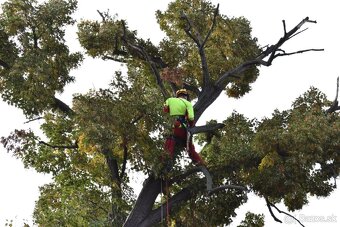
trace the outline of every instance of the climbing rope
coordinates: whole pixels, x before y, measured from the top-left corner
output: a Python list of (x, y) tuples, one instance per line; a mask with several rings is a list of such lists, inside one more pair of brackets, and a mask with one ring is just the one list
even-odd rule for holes
[(170, 226), (170, 218), (169, 203), (169, 199), (168, 201), (169, 197), (169, 192), (168, 183), (167, 179), (165, 180), (166, 186), (166, 195), (167, 193), (166, 197), (166, 201), (167, 213), (167, 226)]
[[(163, 190), (163, 187), (162, 186), (163, 182), (161, 179), (161, 203), (163, 200), (163, 192), (162, 194)], [(163, 227), (163, 209), (161, 206), (161, 221)]]
[[(166, 226), (170, 226), (170, 216), (169, 199), (169, 191), (167, 177), (165, 176), (161, 181), (161, 199), (162, 202), (164, 198), (163, 194), (163, 180), (165, 181), (165, 188), (166, 206)], [(163, 226), (164, 213), (163, 209), (164, 209), (162, 204), (161, 207), (161, 222)]]

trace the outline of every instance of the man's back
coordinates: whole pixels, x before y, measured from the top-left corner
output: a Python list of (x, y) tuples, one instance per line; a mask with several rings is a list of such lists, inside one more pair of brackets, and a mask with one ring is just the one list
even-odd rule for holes
[(189, 120), (193, 120), (194, 118), (194, 113), (192, 104), (190, 102), (183, 98), (168, 98), (166, 101), (165, 105), (169, 107), (170, 115), (171, 116), (182, 116), (186, 115), (186, 113), (188, 114), (188, 118)]

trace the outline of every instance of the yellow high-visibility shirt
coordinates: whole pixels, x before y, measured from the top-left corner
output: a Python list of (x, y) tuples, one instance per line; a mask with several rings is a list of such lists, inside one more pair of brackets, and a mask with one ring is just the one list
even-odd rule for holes
[(192, 104), (187, 100), (183, 98), (168, 98), (165, 103), (165, 106), (169, 106), (170, 116), (184, 116), (187, 112), (188, 114), (188, 119), (192, 121), (193, 119), (194, 121), (194, 112)]

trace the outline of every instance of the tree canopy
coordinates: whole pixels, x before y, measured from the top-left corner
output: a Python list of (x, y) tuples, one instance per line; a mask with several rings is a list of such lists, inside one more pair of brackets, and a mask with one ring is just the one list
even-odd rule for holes
[[(337, 185), (331, 180), (339, 175), (340, 126), (337, 97), (332, 103), (318, 88), (312, 87), (293, 102), (291, 109), (283, 111), (274, 110), (272, 116), (264, 119), (249, 119), (236, 111), (219, 123), (213, 120), (191, 129), (195, 139), (202, 147), (201, 154), (207, 163), (215, 188), (209, 193), (206, 188), (206, 179), (199, 173), (201, 169), (189, 163), (175, 162), (173, 169), (164, 176), (161, 171), (164, 165), (162, 161), (164, 137), (163, 131), (168, 127), (166, 116), (162, 113), (163, 101), (181, 88), (187, 88), (194, 102), (196, 122), (208, 107), (221, 95), (238, 98), (251, 91), (251, 85), (258, 79), (260, 66), (270, 66), (276, 58), (320, 49), (299, 50), (289, 53), (283, 50), (283, 44), (299, 34), (306, 23), (316, 23), (307, 17), (289, 31), (284, 24), (284, 35), (274, 44), (261, 48), (251, 33), (250, 21), (243, 17), (230, 17), (220, 14), (219, 7), (207, 1), (197, 0), (172, 1), (165, 11), (156, 11), (157, 21), (166, 37), (157, 44), (139, 37), (137, 31), (129, 29), (128, 20), (119, 19), (117, 15), (98, 11), (98, 20), (82, 20), (77, 22), (78, 29), (77, 35), (84, 52), (71, 53), (65, 41), (65, 30), (76, 23), (72, 16), (77, 8), (77, 0), (51, 0), (41, 3), (34, 0), (8, 0), (3, 4), (0, 19), (0, 91), (2, 100), (21, 109), (29, 121), (38, 118), (44, 119), (39, 132), (17, 129), (7, 137), (2, 137), (1, 142), (7, 150), (23, 161), (24, 165), (53, 176), (53, 182), (43, 186), (34, 211), (34, 222), (42, 226), (155, 226), (165, 221), (167, 207), (171, 207), (169, 223), (178, 226), (206, 226), (229, 225), (236, 214), (235, 209), (247, 202), (247, 193), (251, 191), (265, 200), (272, 215), (278, 221), (272, 209), (278, 203), (283, 201), (289, 211), (298, 210), (308, 203), (308, 195), (328, 197)], [(72, 106), (67, 105), (55, 95), (62, 92), (66, 84), (77, 81), (69, 73), (80, 65), (85, 57), (98, 58), (104, 61), (120, 62), (126, 66), (127, 72), (115, 71), (110, 84), (105, 88), (89, 91), (85, 94), (74, 94)], [(145, 178), (140, 195), (135, 195), (130, 181), (135, 173)], [(263, 227), (263, 216), (249, 213), (241, 226), (254, 225)], [(169, 189), (168, 196), (160, 196), (165, 183)], [(215, 215), (207, 215), (207, 210)]]

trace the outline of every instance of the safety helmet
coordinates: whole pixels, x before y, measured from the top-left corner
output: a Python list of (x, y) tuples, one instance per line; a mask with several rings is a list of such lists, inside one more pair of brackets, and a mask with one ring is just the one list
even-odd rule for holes
[(188, 93), (186, 89), (179, 89), (181, 90), (177, 90), (176, 93), (176, 97), (178, 97), (182, 95), (188, 96)]

